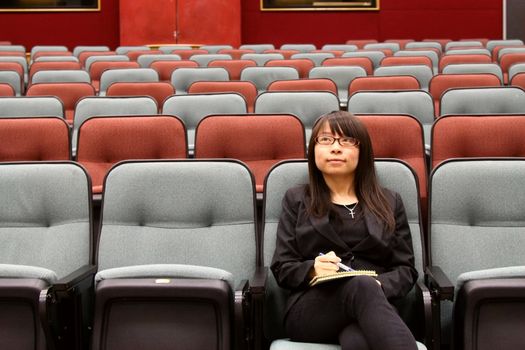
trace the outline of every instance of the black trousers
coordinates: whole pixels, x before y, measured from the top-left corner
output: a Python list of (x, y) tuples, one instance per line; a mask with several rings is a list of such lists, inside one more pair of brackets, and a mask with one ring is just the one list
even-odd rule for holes
[(358, 276), (347, 279), (325, 283), (308, 289), (290, 309), (285, 320), (285, 327), (287, 334), (293, 341), (325, 343), (340, 343), (343, 350), (417, 350), (415, 339), (392, 305), (387, 300), (381, 288), (374, 278), (367, 276)]

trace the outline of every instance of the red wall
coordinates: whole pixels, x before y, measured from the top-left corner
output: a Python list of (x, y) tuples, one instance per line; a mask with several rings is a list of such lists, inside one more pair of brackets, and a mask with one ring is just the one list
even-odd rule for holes
[(115, 48), (119, 43), (119, 0), (101, 0), (101, 11), (95, 12), (35, 12), (13, 13), (0, 12), (0, 40), (7, 40), (18, 45), (24, 45), (28, 51), (35, 45), (65, 45), (72, 50), (76, 45), (105, 45)]
[[(366, 12), (263, 12), (259, 10), (260, 0), (242, 0), (242, 43), (258, 43), (267, 42), (276, 44), (309, 42), (319, 45), (327, 43), (340, 43), (353, 38), (375, 38), (381, 40), (392, 38), (412, 38), (418, 40), (426, 38), (447, 37), (453, 39), (473, 37), (500, 38), (502, 34), (502, 0), (380, 0), (381, 11)], [(0, 13), (0, 40), (9, 40), (16, 44), (25, 45), (28, 50), (35, 44), (62, 44), (72, 48), (77, 45), (107, 45), (113, 48), (119, 45), (119, 0), (102, 0), (102, 8), (101, 12), (31, 13)], [(208, 16), (218, 16), (214, 12)]]
[(243, 43), (272, 43), (279, 46), (283, 43), (313, 43), (319, 46), (329, 43), (342, 43), (349, 39), (365, 39), (374, 38), (379, 40), (409, 38), (417, 40), (428, 38), (448, 38), (455, 39), (480, 37), (493, 39), (502, 37), (502, 0), (380, 0), (380, 11), (334, 12), (289, 11), (281, 12), (260, 12), (260, 0), (243, 0), (242, 26)]

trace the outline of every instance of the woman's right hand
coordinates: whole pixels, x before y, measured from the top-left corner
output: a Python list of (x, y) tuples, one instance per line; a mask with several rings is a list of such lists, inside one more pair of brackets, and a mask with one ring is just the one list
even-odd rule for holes
[(323, 255), (320, 255), (315, 258), (313, 271), (312, 272), (312, 278), (318, 276), (322, 276), (335, 273), (339, 270), (337, 263), (341, 262), (341, 259), (332, 251)]

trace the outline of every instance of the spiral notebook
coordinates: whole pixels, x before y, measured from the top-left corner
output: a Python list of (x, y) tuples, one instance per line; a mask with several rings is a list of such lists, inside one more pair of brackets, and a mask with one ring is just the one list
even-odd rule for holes
[(368, 276), (377, 277), (376, 271), (372, 270), (353, 270), (351, 271), (345, 271), (327, 275), (313, 277), (309, 284), (310, 287), (323, 283), (343, 278), (358, 276)]

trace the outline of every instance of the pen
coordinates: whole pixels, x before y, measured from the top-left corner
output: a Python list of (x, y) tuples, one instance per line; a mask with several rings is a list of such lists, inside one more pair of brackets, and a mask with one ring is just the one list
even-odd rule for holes
[[(341, 269), (345, 271), (353, 271), (355, 270), (350, 267), (339, 262), (340, 263), (336, 263), (337, 266)], [(326, 254), (320, 253), (319, 252), (319, 256), (323, 256)]]

